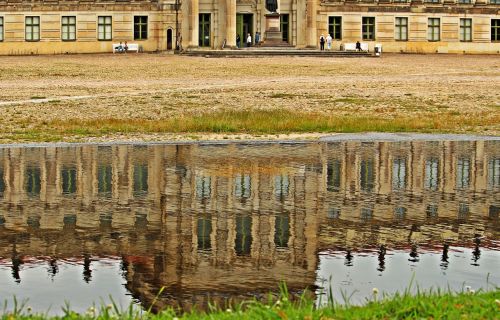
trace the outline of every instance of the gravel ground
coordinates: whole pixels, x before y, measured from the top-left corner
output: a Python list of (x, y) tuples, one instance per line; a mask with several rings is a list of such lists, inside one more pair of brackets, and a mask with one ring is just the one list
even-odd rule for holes
[[(430, 114), (448, 114), (489, 119), (485, 124), (477, 128), (469, 128), (465, 131), (496, 135), (500, 134), (500, 125), (491, 119), (500, 119), (500, 58), (496, 56), (446, 55), (385, 55), (381, 58), (261, 57), (255, 58), (210, 58), (149, 54), (107, 55), (92, 55), (3, 57), (0, 69), (0, 141), (8, 142), (13, 139), (8, 137), (10, 132), (35, 128), (55, 120), (70, 121), (74, 119), (131, 119), (160, 120), (174, 116), (189, 115), (226, 110), (259, 110), (286, 109), (305, 112), (344, 115), (361, 115), (394, 118), (400, 116), (425, 117)], [(184, 139), (190, 136), (168, 134), (146, 135), (137, 134), (125, 135), (116, 134), (104, 137), (88, 137), (88, 141), (101, 140), (149, 140)], [(201, 134), (196, 139), (234, 138), (235, 136)], [(247, 134), (236, 138), (251, 138)], [(307, 138), (320, 136), (310, 133)]]

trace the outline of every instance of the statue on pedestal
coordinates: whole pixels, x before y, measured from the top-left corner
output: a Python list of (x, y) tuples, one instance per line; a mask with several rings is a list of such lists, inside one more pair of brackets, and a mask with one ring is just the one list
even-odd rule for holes
[(277, 0), (266, 0), (266, 6), (265, 4), (266, 9), (272, 13), (276, 13), (278, 8), (278, 4)]

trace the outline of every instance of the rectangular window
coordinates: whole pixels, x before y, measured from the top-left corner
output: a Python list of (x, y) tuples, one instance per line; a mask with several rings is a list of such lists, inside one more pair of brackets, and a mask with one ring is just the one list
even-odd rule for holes
[(464, 42), (468, 42), (472, 41), (472, 19), (468, 18), (461, 18), (460, 21), (460, 41)]
[(289, 24), (290, 26), (289, 19), (289, 14), (280, 14), (280, 26), (282, 33), (282, 39), (283, 41), (288, 43), (289, 41)]
[(39, 41), (40, 39), (40, 17), (38, 16), (29, 16), (25, 18), (25, 40), (28, 41)]
[(439, 41), (440, 39), (440, 18), (428, 18), (428, 41)]
[(3, 41), (4, 37), (4, 18), (2, 17), (0, 17), (0, 41)]
[(500, 0), (490, 0), (490, 3), (493, 4), (500, 4)]
[(365, 40), (375, 40), (375, 17), (362, 17), (362, 39)]
[(62, 40), (65, 41), (75, 41), (76, 39), (76, 17), (74, 16), (63, 16), (61, 22), (62, 28), (61, 26), (62, 34)]
[(334, 17), (329, 17), (328, 30), (329, 33), (334, 40), (341, 40), (342, 38), (342, 17), (338, 17), (336, 16)]
[(392, 186), (393, 190), (401, 190), (406, 188), (406, 159), (402, 158), (397, 158), (393, 160), (392, 182)]
[(98, 19), (98, 40), (104, 41), (108, 40), (112, 40), (112, 17), (110, 16), (99, 16)]
[(470, 183), (470, 169), (471, 163), (470, 159), (464, 158), (460, 158), (457, 162), (456, 182), (458, 190), (459, 189), (466, 189), (469, 187)]
[(396, 17), (395, 20), (395, 40), (400, 41), (407, 41), (408, 39), (408, 18), (406, 17)]
[(427, 0), (424, 2), (431, 3), (440, 3), (440, 0)]
[(134, 40), (146, 40), (148, 36), (148, 17), (146, 16), (134, 16)]
[(429, 189), (435, 191), (437, 190), (439, 182), (439, 160), (435, 158), (431, 158), (427, 160), (426, 159), (425, 168), (425, 177), (424, 184), (426, 189)]
[(471, 2), (471, 0), (458, 0), (458, 3), (461, 4), (470, 4)]
[(491, 41), (500, 41), (500, 19), (492, 19), (491, 22)]

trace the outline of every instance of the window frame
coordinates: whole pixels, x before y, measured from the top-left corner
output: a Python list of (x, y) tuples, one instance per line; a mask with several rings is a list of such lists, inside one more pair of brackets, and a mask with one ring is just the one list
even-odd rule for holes
[[(100, 41), (112, 41), (113, 37), (113, 17), (111, 16), (98, 16), (97, 21), (97, 40)], [(106, 36), (108, 36), (108, 32), (106, 31), (106, 27), (110, 26), (109, 34), (109, 38)], [(111, 22), (107, 23), (106, 19), (109, 18)], [(100, 31), (101, 27), (104, 28), (102, 32)], [(102, 24), (101, 22), (101, 17), (103, 20)], [(102, 37), (101, 39), (101, 35), (102, 33)]]
[[(376, 18), (373, 16), (365, 16), (367, 17), (362, 17), (362, 22), (361, 26), (362, 38), (363, 41), (375, 41), (376, 39)], [(373, 36), (371, 38), (369, 37), (370, 32)], [(372, 22), (374, 23), (369, 23), (370, 20), (374, 21)], [(369, 27), (374, 28), (370, 31)], [(364, 22), (366, 18), (367, 22)], [(366, 27), (366, 32), (365, 30)]]
[[(25, 41), (28, 42), (36, 42), (40, 41), (41, 37), (41, 21), (40, 16), (25, 16)], [(38, 28), (36, 39), (34, 36), (35, 34), (33, 28), (36, 27)], [(28, 39), (28, 28), (30, 28), (30, 31), (31, 39)], [(38, 21), (35, 25), (34, 21), (35, 17)], [(31, 23), (29, 25), (28, 23), (28, 19), (31, 19)]]
[[(394, 26), (395, 30), (394, 33), (394, 37), (396, 41), (408, 41), (409, 29), (408, 31), (409, 23), (409, 18), (407, 17), (395, 17)], [(402, 28), (406, 26), (406, 30), (404, 34), (404, 39), (401, 37), (402, 33)], [(406, 21), (406, 23), (405, 25), (401, 24), (398, 24), (398, 19), (403, 19), (400, 21)], [(397, 34), (399, 29), (399, 34), (400, 38), (398, 40)]]
[(0, 42), (3, 42), (4, 40), (4, 16), (0, 16)]
[[(428, 18), (427, 33), (427, 40), (430, 42), (437, 42), (441, 41), (441, 18), (437, 18), (433, 17), (432, 18)], [(430, 36), (430, 32), (432, 29), (432, 39)], [(434, 24), (437, 20), (437, 25)], [(436, 34), (437, 34), (437, 39), (435, 38)], [(436, 32), (435, 33), (437, 27), (437, 33)], [(431, 24), (432, 20), (433, 24)]]
[[(333, 37), (331, 38), (335, 41), (342, 40), (342, 16), (329, 16), (328, 19), (328, 33)], [(338, 19), (338, 23), (336, 23), (336, 19)], [(338, 36), (340, 37), (336, 37), (336, 34), (340, 35)], [(332, 29), (332, 32), (329, 31)]]
[[(134, 18), (133, 25), (133, 36), (134, 40), (140, 41), (143, 40), (147, 40), (149, 35), (149, 17), (146, 15), (134, 15), (133, 20)], [(140, 20), (142, 19), (145, 18), (145, 23)], [(136, 31), (136, 27), (138, 27), (138, 31)], [(136, 23), (136, 19), (137, 17), (138, 21)], [(145, 33), (145, 37), (143, 37), (144, 32)], [(136, 35), (137, 34), (140, 36), (136, 37)], [(145, 28), (145, 30), (142, 29)]]
[[(460, 18), (459, 23), (459, 38), (460, 42), (472, 42), (473, 40), (472, 25), (472, 18)], [(468, 33), (469, 39), (467, 39), (466, 35), (466, 30), (469, 30), (469, 35)], [(462, 25), (462, 22), (468, 22), (471, 24), (467, 25)], [(461, 31), (464, 30), (464, 32)]]
[[(61, 40), (65, 42), (76, 41), (77, 27), (76, 16), (61, 16)], [(69, 29), (71, 26), (74, 26), (74, 37), (72, 38), (70, 37), (71, 33)], [(74, 18), (74, 23), (69, 23), (70, 18)], [(68, 38), (66, 40), (64, 37), (65, 33), (67, 34)], [(67, 18), (68, 22), (65, 23), (63, 19)], [(68, 28), (68, 30), (65, 32), (65, 28)]]
[[(500, 42), (500, 19), (491, 19), (490, 26), (490, 38), (491, 42)], [(494, 20), (496, 24), (494, 26)], [(495, 34), (495, 38), (494, 40), (494, 36)], [(495, 33), (494, 31), (495, 29)]]

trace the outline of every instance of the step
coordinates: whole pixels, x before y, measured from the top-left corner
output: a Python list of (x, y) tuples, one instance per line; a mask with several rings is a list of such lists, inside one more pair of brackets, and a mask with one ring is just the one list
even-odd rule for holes
[(374, 55), (369, 52), (341, 51), (320, 51), (316, 49), (309, 49), (271, 48), (264, 48), (254, 49), (250, 48), (231, 50), (203, 50), (191, 49), (184, 52), (182, 54), (192, 56), (223, 57), (238, 56), (307, 56), (330, 57), (370, 57)]

